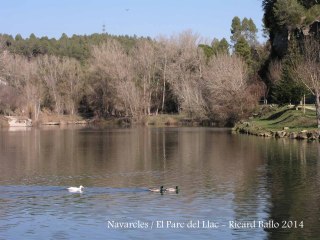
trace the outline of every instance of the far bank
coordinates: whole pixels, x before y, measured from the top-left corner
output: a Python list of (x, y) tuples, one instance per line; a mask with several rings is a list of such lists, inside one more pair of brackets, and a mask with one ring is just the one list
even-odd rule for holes
[[(78, 115), (60, 115), (49, 113), (40, 114), (40, 118), (36, 121), (32, 121), (32, 126), (35, 127), (44, 125), (48, 126), (65, 125), (88, 125), (101, 127), (116, 126), (126, 127), (138, 125), (149, 126), (194, 126), (221, 127), (225, 125), (206, 118), (191, 118), (184, 114), (159, 114), (155, 115), (143, 116), (139, 118), (125, 117), (116, 117), (100, 118), (96, 117), (92, 118), (85, 118)], [(3, 128), (10, 127), (8, 122), (9, 116), (0, 115), (0, 127)], [(29, 118), (22, 116), (10, 116), (10, 118), (25, 119)]]

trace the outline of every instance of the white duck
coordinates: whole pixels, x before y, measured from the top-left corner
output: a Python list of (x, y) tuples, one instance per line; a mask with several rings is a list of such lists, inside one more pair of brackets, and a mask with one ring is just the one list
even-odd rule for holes
[(67, 188), (70, 193), (82, 193), (83, 191), (81, 190), (85, 188), (81, 185), (80, 185), (79, 189), (78, 187), (71, 187)]
[(150, 188), (149, 191), (154, 192), (158, 192), (163, 193), (165, 191), (164, 186), (159, 187), (161, 188)]

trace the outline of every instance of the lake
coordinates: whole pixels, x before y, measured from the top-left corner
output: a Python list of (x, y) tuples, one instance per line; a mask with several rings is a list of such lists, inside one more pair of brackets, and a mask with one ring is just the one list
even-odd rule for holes
[[(152, 238), (159, 239), (316, 239), (320, 234), (320, 143), (285, 139), (268, 139), (243, 135), (234, 135), (227, 129), (201, 128), (149, 128), (145, 127), (97, 129), (93, 128), (51, 128), (9, 129), (0, 130), (0, 239), (148, 239)], [(179, 187), (179, 192), (162, 194), (147, 191), (149, 187), (161, 187)], [(81, 185), (85, 187), (83, 193), (69, 193), (66, 188)]]

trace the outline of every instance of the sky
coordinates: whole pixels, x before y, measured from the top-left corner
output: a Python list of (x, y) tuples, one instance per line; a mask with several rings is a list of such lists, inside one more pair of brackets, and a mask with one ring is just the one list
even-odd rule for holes
[(71, 37), (73, 34), (88, 35), (94, 33), (101, 33), (104, 25), (107, 33), (117, 35), (131, 35), (156, 37), (160, 35), (168, 36), (179, 33), (186, 30), (191, 30), (209, 41), (215, 38), (222, 39), (224, 36), (229, 42), (231, 21), (234, 16), (252, 18), (260, 31), (258, 35), (260, 42), (264, 41), (261, 33), (263, 12), (261, 6), (261, 0), (0, 0), (0, 33), (4, 33), (12, 35), (21, 34), (24, 38), (29, 37), (32, 32), (38, 37), (47, 36), (50, 38), (58, 38), (64, 33)]

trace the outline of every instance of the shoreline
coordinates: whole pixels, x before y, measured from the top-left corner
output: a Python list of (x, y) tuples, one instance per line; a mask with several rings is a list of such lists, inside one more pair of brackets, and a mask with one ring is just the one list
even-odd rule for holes
[(271, 105), (269, 106), (262, 106), (259, 111), (247, 120), (238, 122), (232, 129), (233, 132), (239, 134), (244, 134), (270, 138), (285, 138), (301, 140), (306, 140), (311, 141), (320, 140), (320, 131), (317, 127), (315, 111), (309, 107), (304, 110), (299, 106), (291, 106), (293, 105), (279, 107)]
[(232, 128), (232, 132), (236, 134), (241, 134), (250, 135), (268, 138), (284, 138), (300, 140), (305, 140), (312, 141), (319, 140), (320, 142), (320, 130), (310, 130), (294, 131), (280, 130), (277, 131), (273, 130), (261, 129), (246, 125), (248, 123), (244, 123), (239, 126), (240, 125), (238, 125)]
[[(206, 119), (197, 119), (189, 118), (184, 115), (180, 114), (160, 114), (147, 116), (142, 117), (138, 120), (128, 117), (120, 117), (98, 118), (89, 118), (85, 119), (80, 116), (76, 115), (65, 115), (57, 116), (57, 115), (48, 117), (48, 116), (41, 118), (37, 121), (33, 121), (32, 127), (49, 126), (53, 126), (82, 125), (103, 127), (114, 126), (128, 127), (131, 126), (185, 126), (196, 127), (201, 126), (214, 127), (218, 127), (222, 126), (213, 121)], [(0, 128), (6, 128), (10, 127), (7, 120), (4, 115), (0, 115)]]

